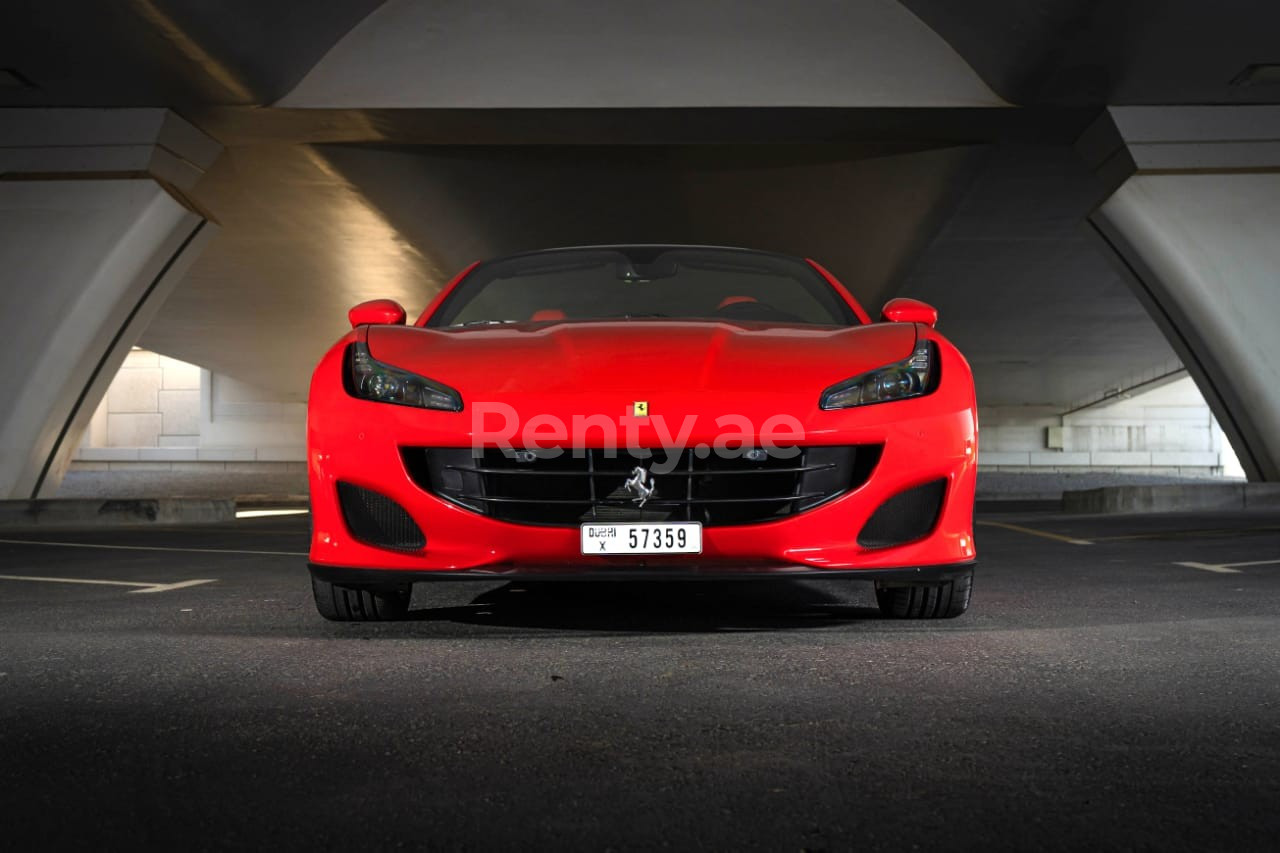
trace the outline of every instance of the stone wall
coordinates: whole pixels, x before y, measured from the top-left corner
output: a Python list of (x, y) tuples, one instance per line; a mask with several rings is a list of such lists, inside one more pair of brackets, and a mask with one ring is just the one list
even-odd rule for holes
[(86, 430), (70, 469), (72, 473), (113, 471), (143, 473), (173, 472), (196, 476), (202, 474), (305, 474), (305, 403), (270, 400), (271, 395), (242, 382), (163, 355), (135, 348), (127, 357)]
[(1103, 470), (1145, 475), (1242, 477), (1243, 472), (1221, 429), (1191, 378), (1183, 377), (1141, 393), (1105, 400), (1066, 415), (1049, 407), (1002, 407), (980, 408), (980, 470), (1022, 472)]

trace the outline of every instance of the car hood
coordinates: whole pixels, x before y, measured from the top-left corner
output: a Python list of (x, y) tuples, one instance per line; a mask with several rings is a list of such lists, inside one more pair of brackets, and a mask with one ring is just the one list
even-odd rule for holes
[(910, 356), (917, 336), (913, 324), (883, 323), (857, 327), (826, 327), (707, 321), (635, 321), (571, 322), (448, 329), (389, 326), (370, 326), (367, 341), (374, 358), (444, 383), (460, 391), (465, 399), (502, 399), (504, 395), (548, 394), (557, 396), (608, 391), (641, 394), (656, 387), (668, 392), (753, 394), (802, 390), (806, 397), (836, 382)]

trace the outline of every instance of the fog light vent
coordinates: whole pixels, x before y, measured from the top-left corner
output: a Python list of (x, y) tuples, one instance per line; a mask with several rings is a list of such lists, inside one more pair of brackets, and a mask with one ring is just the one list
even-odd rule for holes
[(858, 545), (867, 548), (878, 548), (898, 545), (924, 537), (934, 528), (939, 516), (946, 487), (946, 479), (940, 479), (898, 494), (881, 505), (872, 516), (858, 535)]
[(337, 485), (341, 508), (348, 528), (355, 538), (367, 544), (390, 549), (406, 551), (417, 551), (426, 546), (425, 535), (403, 507), (393, 500), (379, 493), (341, 481)]

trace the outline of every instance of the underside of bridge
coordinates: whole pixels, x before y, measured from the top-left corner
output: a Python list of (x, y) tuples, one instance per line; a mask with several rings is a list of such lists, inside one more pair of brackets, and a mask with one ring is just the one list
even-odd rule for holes
[[(144, 0), (116, 3), (15, 0), (0, 36), (0, 305), (16, 332), (5, 341), (2, 386), (13, 403), (0, 417), (0, 491), (11, 497), (50, 495), (83, 447), (108, 385), (135, 346), (199, 367), (242, 396), (204, 389), (203, 421), (257, 405), (249, 420), (295, 419), (313, 363), (345, 326), (347, 307), (371, 297), (397, 298), (414, 314), (468, 262), (525, 249), (605, 242), (678, 242), (750, 246), (820, 259), (873, 311), (895, 295), (922, 298), (941, 309), (941, 328), (971, 359), (989, 427), (1060, 424), (1073, 412), (1190, 375), (1253, 479), (1280, 479), (1280, 353), (1273, 330), (1280, 315), (1275, 234), (1280, 228), (1280, 76), (1276, 70), (1280, 9), (1242, 0), (1132, 3), (909, 0), (521, 4), (512, 0), (341, 0), (335, 2)], [(987, 460), (1035, 466), (1038, 451), (1072, 453), (1041, 444)]]

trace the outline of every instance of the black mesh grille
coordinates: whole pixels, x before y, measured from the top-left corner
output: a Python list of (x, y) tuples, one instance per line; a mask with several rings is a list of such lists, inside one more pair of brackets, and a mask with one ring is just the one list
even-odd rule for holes
[(870, 548), (887, 547), (900, 544), (924, 537), (934, 528), (939, 515), (946, 486), (946, 479), (940, 479), (898, 494), (881, 505), (862, 529), (857, 540), (860, 546)]
[(355, 538), (367, 544), (395, 550), (416, 551), (425, 547), (426, 541), (423, 532), (403, 508), (393, 500), (379, 493), (340, 481), (337, 485), (341, 508), (348, 528)]
[[(470, 448), (403, 448), (406, 468), (418, 486), (443, 498), (499, 520), (525, 524), (572, 526), (591, 521), (698, 521), (708, 526), (740, 525), (774, 520), (810, 509), (866, 482), (880, 455), (880, 445), (803, 448), (791, 457), (756, 452), (726, 459), (712, 452), (703, 458), (693, 450), (680, 451), (669, 471), (654, 471), (667, 467), (665, 450), (655, 450), (650, 458), (635, 458), (626, 451), (587, 450), (547, 452), (487, 450), (477, 459)], [(638, 466), (649, 472), (655, 491), (642, 507), (624, 484)]]

